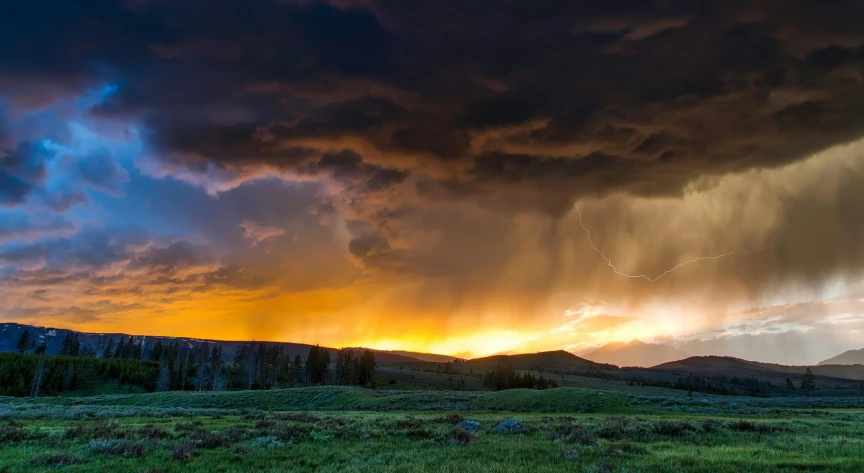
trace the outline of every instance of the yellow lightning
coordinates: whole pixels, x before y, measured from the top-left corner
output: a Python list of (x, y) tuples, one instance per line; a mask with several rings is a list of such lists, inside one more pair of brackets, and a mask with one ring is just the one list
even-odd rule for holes
[(579, 217), (579, 224), (584, 231), (591, 247), (604, 259), (607, 264), (616, 274), (627, 278), (638, 279), (644, 279), (652, 283), (657, 281), (667, 275), (686, 265), (700, 261), (707, 260), (714, 260), (732, 256), (744, 256), (756, 252), (764, 250), (764, 248), (749, 250), (738, 252), (734, 251), (718, 255), (710, 256), (704, 256), (681, 262), (672, 268), (653, 278), (644, 274), (629, 274), (619, 271), (612, 261), (594, 244), (589, 231), (584, 225), (582, 221), (582, 214), (577, 205), (573, 205)]

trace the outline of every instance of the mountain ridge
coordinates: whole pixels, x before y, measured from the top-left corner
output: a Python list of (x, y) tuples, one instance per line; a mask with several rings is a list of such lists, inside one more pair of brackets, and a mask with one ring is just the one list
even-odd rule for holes
[(857, 350), (848, 350), (838, 355), (819, 362), (817, 365), (864, 365), (864, 348)]
[[(313, 345), (301, 343), (249, 340), (222, 340), (187, 337), (178, 337), (155, 335), (140, 335), (116, 332), (112, 333), (105, 333), (83, 332), (75, 330), (8, 322), (0, 324), (0, 352), (13, 352), (19, 337), (24, 330), (29, 330), (31, 340), (46, 341), (46, 353), (50, 355), (58, 353), (64, 337), (69, 333), (78, 334), (82, 346), (95, 346), (100, 337), (107, 337), (114, 341), (115, 347), (121, 338), (127, 338), (131, 336), (145, 341), (144, 351), (157, 342), (168, 343), (177, 342), (189, 348), (194, 348), (204, 344), (215, 344), (222, 347), (224, 360), (232, 359), (237, 350), (244, 344), (256, 344), (261, 343), (280, 346), (291, 356), (299, 355), (305, 356)], [(424, 361), (419, 358), (383, 350), (372, 349), (378, 362), (402, 362), (406, 363)], [(417, 353), (417, 355), (442, 356), (446, 355), (425, 354)], [(323, 347), (334, 352), (339, 348)], [(363, 349), (366, 347), (352, 347), (351, 348)]]

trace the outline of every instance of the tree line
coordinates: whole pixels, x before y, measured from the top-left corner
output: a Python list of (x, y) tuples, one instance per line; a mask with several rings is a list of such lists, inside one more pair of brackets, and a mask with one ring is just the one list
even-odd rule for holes
[(536, 376), (531, 373), (526, 371), (520, 375), (517, 370), (510, 366), (499, 365), (497, 368), (486, 372), (483, 377), (483, 386), (497, 390), (501, 390), (522, 388), (529, 389), (536, 389), (540, 390), (557, 387), (557, 383), (554, 380), (545, 378), (542, 374)]
[(330, 351), (317, 345), (311, 347), (305, 358), (298, 354), (291, 357), (279, 344), (247, 343), (240, 345), (232, 360), (224, 360), (222, 346), (216, 343), (182, 344), (178, 341), (147, 344), (137, 336), (121, 337), (115, 345), (114, 337), (102, 336), (93, 346), (82, 346), (78, 334), (70, 332), (64, 337), (58, 356), (46, 356), (44, 342), (37, 346), (25, 329), (16, 345), (17, 354), (4, 354), (0, 360), (0, 395), (22, 396), (31, 395), (52, 395), (66, 391), (93, 392), (95, 386), (112, 381), (122, 386), (137, 387), (147, 391), (167, 391), (178, 390), (215, 391), (249, 389), (267, 389), (328, 384), (374, 387), (376, 364), (374, 352), (369, 350), (340, 349), (333, 364)]

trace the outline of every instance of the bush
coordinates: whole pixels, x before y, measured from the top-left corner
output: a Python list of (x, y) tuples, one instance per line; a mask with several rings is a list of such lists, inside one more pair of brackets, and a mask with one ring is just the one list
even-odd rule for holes
[(463, 421), (464, 417), (462, 415), (455, 413), (450, 413), (440, 418), (436, 419), (436, 421), (445, 424), (452, 425), (456, 425)]
[(631, 432), (634, 428), (636, 423), (630, 418), (619, 416), (615, 417), (609, 417), (605, 418), (597, 433), (601, 438), (614, 439), (628, 437)]
[(204, 430), (203, 421), (199, 420), (194, 421), (190, 422), (179, 423), (175, 425), (174, 429), (179, 433), (189, 433)]
[(264, 448), (271, 449), (280, 448), (286, 445), (277, 438), (272, 436), (263, 436), (255, 439), (252, 443), (252, 447), (257, 448)]
[(145, 456), (147, 452), (147, 444), (141, 441), (133, 441), (122, 439), (97, 439), (92, 441), (84, 448), (88, 453), (93, 454), (112, 455), (121, 456), (125, 458), (137, 458)]
[(727, 423), (726, 426), (729, 430), (744, 432), (753, 432), (762, 434), (775, 433), (780, 430), (778, 427), (762, 423), (756, 423), (749, 421), (739, 420), (737, 421)]
[(614, 463), (609, 462), (605, 462), (593, 468), (594, 473), (611, 473), (615, 471), (617, 467)]
[(233, 442), (236, 442), (250, 436), (250, 431), (243, 426), (239, 425), (231, 425), (226, 427), (219, 431), (219, 434), (225, 438)]
[(47, 466), (53, 468), (60, 468), (66, 466), (80, 464), (84, 463), (86, 461), (82, 456), (65, 453), (56, 454), (44, 455), (36, 457), (31, 460), (31, 464), (41, 466)]
[(204, 449), (212, 449), (224, 446), (229, 446), (233, 444), (233, 440), (225, 436), (220, 432), (215, 432), (207, 430), (201, 430), (190, 434), (188, 438), (198, 447)]
[(697, 430), (695, 426), (688, 421), (672, 421), (662, 420), (654, 423), (653, 430), (655, 434), (674, 437), (678, 437), (686, 435)]
[(196, 453), (195, 445), (191, 442), (185, 441), (173, 445), (171, 449), (171, 455), (174, 460), (186, 460), (192, 458)]
[(426, 440), (434, 438), (434, 433), (422, 427), (410, 427), (406, 432), (406, 437), (413, 440)]
[(333, 436), (325, 432), (322, 432), (314, 430), (310, 432), (310, 438), (315, 442), (327, 442), (332, 440)]
[(276, 424), (276, 422), (271, 420), (259, 420), (255, 425), (256, 430), (257, 429), (266, 429), (274, 427)]
[(70, 427), (65, 430), (64, 437), (67, 439), (77, 439), (84, 438), (88, 436), (87, 430), (83, 424), (78, 424), (74, 427)]
[(90, 431), (92, 438), (101, 439), (124, 439), (127, 437), (127, 433), (121, 429), (120, 425), (114, 422), (106, 422), (101, 420), (92, 424)]
[(312, 414), (301, 412), (297, 413), (281, 413), (276, 415), (275, 417), (282, 420), (287, 420), (304, 423), (314, 423), (318, 422), (322, 419)]
[(0, 444), (18, 442), (26, 440), (28, 437), (27, 433), (19, 423), (11, 421), (0, 426)]
[(463, 428), (458, 426), (454, 426), (451, 430), (448, 435), (448, 439), (452, 442), (464, 445), (472, 443), (476, 440), (473, 434), (467, 430)]
[(616, 443), (610, 444), (606, 446), (606, 453), (622, 454), (626, 454), (643, 455), (648, 453), (647, 449), (639, 445), (629, 442), (624, 442), (620, 443)]
[(588, 446), (598, 445), (598, 440), (595, 434), (576, 424), (570, 419), (561, 419), (558, 424), (547, 435), (548, 440), (560, 440), (566, 443), (575, 443)]
[(154, 424), (148, 424), (141, 427), (138, 431), (138, 436), (143, 439), (156, 440), (172, 438), (174, 436), (160, 427)]

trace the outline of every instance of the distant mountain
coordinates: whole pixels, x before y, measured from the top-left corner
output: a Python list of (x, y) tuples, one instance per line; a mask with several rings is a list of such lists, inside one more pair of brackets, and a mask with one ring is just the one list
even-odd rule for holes
[(648, 367), (689, 357), (687, 353), (667, 345), (645, 343), (638, 340), (634, 340), (628, 343), (610, 343), (594, 351), (583, 355), (583, 357), (596, 362), (612, 364), (619, 366), (633, 366)]
[(818, 363), (818, 365), (864, 365), (864, 348), (859, 350), (850, 350), (842, 353), (834, 357), (825, 360)]
[[(50, 355), (59, 353), (64, 338), (70, 333), (78, 334), (82, 347), (97, 347), (101, 339), (104, 344), (110, 339), (115, 347), (119, 342), (121, 338), (127, 339), (131, 334), (115, 333), (109, 333), (105, 334), (81, 332), (70, 330), (10, 323), (2, 323), (0, 327), (0, 352), (15, 352), (15, 346), (21, 334), (25, 329), (29, 331), (30, 339), (39, 344), (44, 341), (47, 348), (46, 353)], [(143, 341), (143, 352), (145, 356), (154, 344), (160, 341), (164, 344), (178, 342), (182, 348), (194, 349), (204, 344), (211, 345), (218, 345), (222, 347), (224, 361), (232, 360), (239, 349), (244, 343), (275, 345), (282, 347), (285, 353), (292, 357), (299, 355), (305, 358), (312, 346), (307, 344), (276, 342), (242, 341), (226, 341), (177, 337), (155, 336), (132, 335)], [(408, 363), (422, 361), (418, 358), (391, 352), (374, 350), (378, 363)], [(97, 354), (101, 355), (101, 350), (97, 350)], [(335, 348), (328, 348), (335, 353)]]
[(749, 361), (731, 357), (711, 356), (698, 356), (661, 364), (650, 368), (648, 370), (684, 374), (743, 376), (749, 376), (763, 378), (782, 378), (788, 375), (802, 375), (809, 367), (816, 376), (857, 380), (864, 380), (864, 365), (830, 365), (808, 366), (784, 365)]
[(560, 350), (528, 354), (506, 355), (497, 355), (469, 360), (460, 363), (460, 369), (469, 368), (482, 370), (493, 369), (500, 365), (510, 366), (518, 370), (537, 370), (567, 372), (581, 372), (593, 367), (597, 369), (616, 370), (616, 366), (603, 364), (582, 358), (566, 351)]
[(765, 333), (757, 335), (748, 334), (684, 341), (674, 344), (677, 348), (691, 355), (698, 356), (723, 356), (788, 365), (813, 365), (844, 350), (861, 347), (838, 345), (836, 341), (832, 341), (833, 335), (815, 331), (806, 332), (788, 331), (786, 332), (769, 334)]
[(449, 362), (459, 359), (453, 356), (406, 351), (396, 350), (387, 350), (385, 351), (376, 351), (376, 353), (386, 353), (391, 355), (407, 357), (426, 362), (443, 363)]

